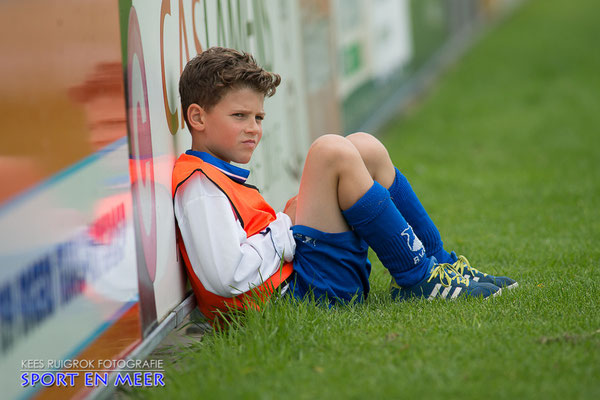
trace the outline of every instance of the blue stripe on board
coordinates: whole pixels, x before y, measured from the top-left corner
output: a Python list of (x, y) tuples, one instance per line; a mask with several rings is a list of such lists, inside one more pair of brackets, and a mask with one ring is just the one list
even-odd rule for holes
[(16, 206), (26, 201), (40, 192), (55, 184), (95, 161), (107, 155), (127, 143), (128, 138), (125, 136), (121, 138), (70, 166), (64, 169), (33, 187), (10, 198), (0, 207), (0, 216)]

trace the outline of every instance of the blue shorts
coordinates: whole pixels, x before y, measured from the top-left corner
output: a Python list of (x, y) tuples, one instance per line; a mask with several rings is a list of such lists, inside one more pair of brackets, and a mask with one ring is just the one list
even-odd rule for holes
[(369, 283), (369, 277), (371, 270), (371, 265), (367, 258), (368, 252), (368, 245), (352, 231), (337, 233), (327, 233), (302, 225), (294, 225), (292, 230), (296, 243), (296, 248), (294, 260), (294, 273), (291, 278), (289, 291), (297, 298), (314, 295), (315, 299), (333, 304), (337, 302), (348, 302), (354, 298), (358, 301), (362, 301), (368, 294), (370, 288)]

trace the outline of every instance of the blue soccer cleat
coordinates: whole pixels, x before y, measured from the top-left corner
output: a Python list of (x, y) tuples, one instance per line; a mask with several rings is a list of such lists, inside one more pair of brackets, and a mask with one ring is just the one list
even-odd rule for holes
[(451, 256), (454, 261), (452, 268), (459, 274), (470, 278), (471, 281), (482, 283), (490, 283), (505, 289), (512, 289), (517, 287), (518, 283), (514, 280), (510, 278), (502, 276), (498, 277), (484, 273), (471, 266), (466, 257), (461, 255), (457, 256), (455, 252), (451, 252)]
[(391, 295), (393, 299), (402, 300), (406, 300), (414, 298), (426, 298), (431, 301), (436, 298), (440, 298), (450, 300), (463, 296), (486, 298), (501, 295), (502, 290), (497, 286), (490, 283), (483, 283), (471, 281), (470, 278), (457, 273), (451, 264), (438, 264), (436, 259), (432, 256), (428, 274), (422, 281), (412, 286), (399, 286), (392, 277), (391, 286)]

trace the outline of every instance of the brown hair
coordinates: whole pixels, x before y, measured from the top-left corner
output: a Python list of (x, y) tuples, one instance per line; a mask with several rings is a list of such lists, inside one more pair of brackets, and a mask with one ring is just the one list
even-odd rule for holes
[(248, 87), (269, 97), (275, 94), (276, 88), (281, 83), (281, 77), (277, 74), (266, 71), (258, 65), (251, 54), (233, 49), (218, 47), (211, 47), (198, 55), (187, 63), (180, 78), (179, 88), (184, 118), (189, 127), (187, 111), (191, 104), (197, 104), (208, 111), (219, 102), (228, 91), (234, 88)]

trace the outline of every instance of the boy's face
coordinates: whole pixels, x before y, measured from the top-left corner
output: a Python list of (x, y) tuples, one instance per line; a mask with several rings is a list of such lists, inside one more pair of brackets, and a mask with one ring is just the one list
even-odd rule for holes
[(192, 144), (194, 150), (204, 151), (224, 161), (244, 164), (249, 162), (254, 151), (262, 137), (262, 121), (265, 115), (263, 107), (264, 95), (250, 88), (230, 89), (221, 100), (208, 111), (201, 110), (202, 126)]

